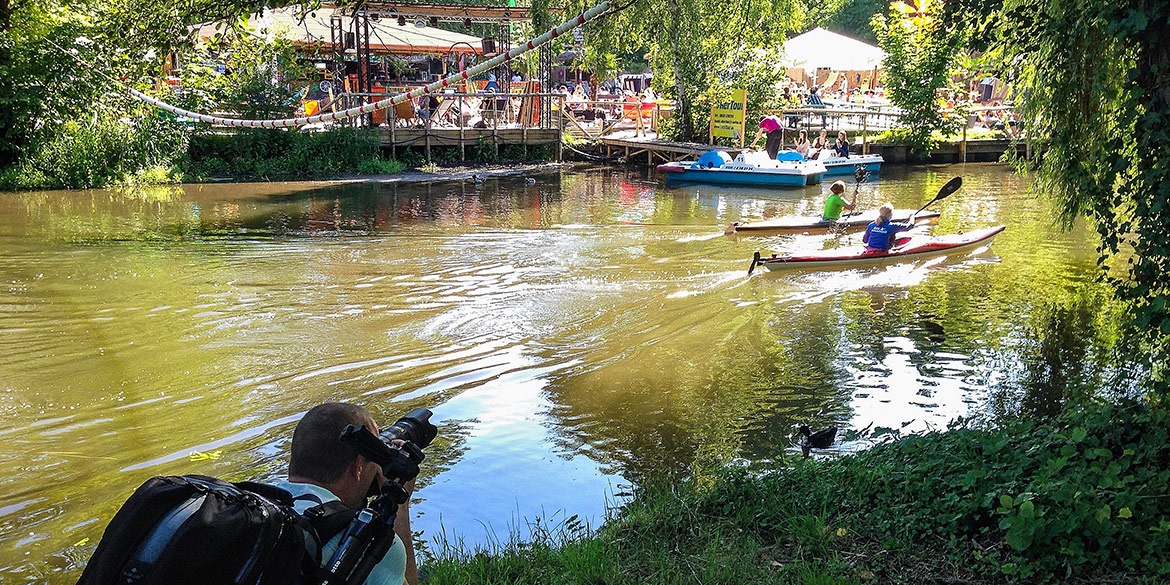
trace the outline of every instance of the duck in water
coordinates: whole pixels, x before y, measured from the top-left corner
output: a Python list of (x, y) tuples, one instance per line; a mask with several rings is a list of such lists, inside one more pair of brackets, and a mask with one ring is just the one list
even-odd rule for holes
[(838, 428), (834, 426), (813, 433), (807, 425), (800, 425), (799, 430), (805, 439), (801, 446), (804, 457), (808, 457), (812, 448), (823, 449), (830, 447), (834, 442)]

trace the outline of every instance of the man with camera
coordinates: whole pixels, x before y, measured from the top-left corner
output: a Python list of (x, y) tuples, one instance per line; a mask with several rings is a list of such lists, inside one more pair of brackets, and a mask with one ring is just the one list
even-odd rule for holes
[[(380, 431), (371, 414), (360, 406), (343, 403), (326, 403), (316, 406), (307, 412), (294, 430), (287, 481), (274, 484), (294, 495), (296, 512), (302, 513), (314, 506), (336, 500), (355, 510), (365, 507), (368, 497), (378, 494), (386, 480), (380, 465), (357, 452), (339, 439), (347, 426), (359, 427), (363, 425), (376, 436)], [(369, 585), (418, 585), (407, 501), (398, 506), (394, 522), (395, 539), (392, 546), (364, 582)], [(322, 562), (327, 563), (337, 549), (343, 535), (339, 533), (322, 546)], [(408, 494), (413, 491), (413, 479), (402, 485)]]
[(288, 480), (275, 485), (245, 481), (231, 482), (203, 475), (162, 476), (151, 478), (137, 489), (111, 520), (77, 585), (251, 585), (269, 583), (291, 583), (341, 585), (418, 585), (407, 506), (424, 452), (439, 430), (429, 422), (432, 412), (419, 407), (381, 431), (368, 411), (352, 404), (328, 403), (312, 408), (294, 430)]

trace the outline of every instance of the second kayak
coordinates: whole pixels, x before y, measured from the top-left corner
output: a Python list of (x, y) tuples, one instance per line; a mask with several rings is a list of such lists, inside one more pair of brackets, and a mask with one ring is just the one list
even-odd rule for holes
[(914, 236), (886, 251), (868, 251), (856, 248), (837, 249), (797, 256), (775, 256), (762, 259), (757, 252), (748, 274), (758, 265), (772, 270), (857, 268), (906, 261), (941, 255), (971, 251), (991, 243), (994, 237), (1004, 230), (1006, 226), (1000, 225), (958, 234), (939, 236)]
[[(835, 231), (846, 232), (862, 231), (877, 218), (877, 209), (841, 217), (837, 220), (824, 220), (818, 217), (796, 216), (789, 216), (758, 222), (742, 223), (732, 223), (725, 231), (725, 235), (740, 234), (758, 234), (763, 235), (808, 233), (813, 234)], [(909, 209), (894, 209), (891, 222), (905, 223), (914, 211)], [(934, 211), (921, 211), (915, 217), (917, 224), (938, 218), (940, 214)]]

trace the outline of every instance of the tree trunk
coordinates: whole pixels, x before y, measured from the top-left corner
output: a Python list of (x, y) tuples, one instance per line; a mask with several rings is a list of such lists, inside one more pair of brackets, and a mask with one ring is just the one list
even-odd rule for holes
[(683, 46), (685, 45), (681, 31), (685, 17), (680, 0), (667, 0), (667, 10), (671, 23), (669, 29), (671, 44), (671, 65), (674, 69), (674, 74), (677, 109), (675, 113), (679, 131), (679, 138), (686, 141), (691, 140), (694, 134), (691, 116), (691, 98), (685, 86), (682, 62), (684, 58), (681, 54)]
[(9, 30), (11, 19), (11, 7), (10, 0), (0, 0), (0, 34), (5, 33)]
[(694, 135), (694, 131), (691, 116), (691, 99), (689, 94), (686, 90), (683, 79), (681, 59), (676, 45), (672, 50), (672, 64), (675, 70), (675, 87), (677, 95), (677, 102), (678, 110), (676, 115), (681, 139), (685, 141), (691, 141)]

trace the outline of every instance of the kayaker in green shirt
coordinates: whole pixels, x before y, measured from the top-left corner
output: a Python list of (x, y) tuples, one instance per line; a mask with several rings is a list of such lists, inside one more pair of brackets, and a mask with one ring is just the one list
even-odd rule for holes
[(839, 219), (843, 210), (848, 210), (852, 211), (856, 207), (857, 193), (856, 188), (853, 194), (852, 200), (847, 204), (842, 196), (846, 186), (845, 182), (839, 180), (832, 184), (830, 188), (830, 194), (825, 201), (823, 219), (827, 221), (834, 221)]

